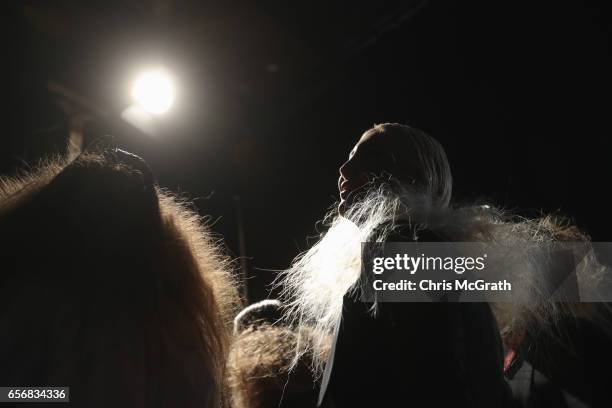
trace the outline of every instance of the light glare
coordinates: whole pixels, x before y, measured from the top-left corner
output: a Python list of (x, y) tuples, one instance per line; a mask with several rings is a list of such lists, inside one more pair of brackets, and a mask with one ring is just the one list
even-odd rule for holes
[(165, 71), (160, 69), (142, 73), (136, 80), (132, 92), (132, 96), (137, 103), (146, 111), (153, 114), (161, 114), (167, 111), (172, 105), (174, 101), (174, 87), (171, 78)]

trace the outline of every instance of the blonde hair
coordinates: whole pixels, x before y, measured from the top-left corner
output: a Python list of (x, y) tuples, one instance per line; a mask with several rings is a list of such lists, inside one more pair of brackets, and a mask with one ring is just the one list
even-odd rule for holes
[(384, 136), (391, 147), (388, 152), (391, 157), (392, 165), (389, 170), (395, 180), (412, 188), (418, 188), (422, 198), (426, 198), (434, 208), (442, 208), (448, 206), (451, 200), (453, 180), (450, 165), (444, 148), (438, 141), (421, 130), (404, 124), (392, 123), (377, 124), (366, 132), (363, 137), (374, 136), (372, 135)]
[[(333, 209), (325, 220), (328, 229), (310, 249), (297, 257), (289, 268), (280, 274), (276, 283), (280, 289), (286, 306), (285, 318), (297, 327), (315, 327), (317, 332), (331, 334), (338, 328), (342, 313), (343, 297), (357, 290), (361, 272), (361, 242), (384, 242), (391, 231), (399, 224), (410, 225), (416, 236), (420, 229), (429, 229), (454, 242), (494, 242), (510, 249), (528, 245), (544, 250), (560, 242), (583, 242), (588, 246), (588, 237), (564, 217), (544, 216), (533, 219), (522, 218), (489, 205), (467, 206), (458, 208), (433, 207), (423, 191), (391, 178), (372, 182), (364, 194), (347, 209), (342, 217)], [(541, 258), (528, 257), (508, 266), (515, 281), (522, 282), (523, 291), (516, 291), (523, 301), (515, 303), (493, 303), (492, 307), (502, 336), (510, 336), (514, 333), (528, 331), (549, 330), (561, 317), (570, 316), (585, 318), (607, 327), (608, 306), (604, 304), (559, 302), (546, 295), (543, 273), (548, 266)], [(588, 252), (575, 271), (578, 285), (588, 293), (596, 293), (598, 285), (605, 281), (610, 281), (610, 269), (598, 262), (592, 250)], [(313, 372), (320, 374), (327, 361), (316, 358), (317, 341), (303, 342), (298, 340), (295, 354), (296, 358), (314, 348)], [(376, 312), (375, 302), (371, 311)]]
[[(373, 174), (371, 182), (360, 191), (343, 216), (338, 215), (336, 204), (322, 222), (328, 229), (309, 250), (299, 255), (288, 269), (280, 273), (274, 284), (279, 288), (286, 307), (285, 314), (288, 321), (297, 327), (313, 327), (317, 333), (332, 333), (339, 323), (344, 295), (355, 288), (360, 274), (360, 255), (361, 243), (369, 240), (375, 230), (383, 237), (385, 231), (379, 231), (385, 226), (393, 226), (388, 222), (404, 217), (413, 222), (420, 222), (428, 212), (446, 208), (450, 202), (452, 191), (452, 175), (446, 154), (440, 143), (419, 129), (396, 123), (385, 123), (376, 125), (364, 133), (363, 138), (376, 135), (385, 137), (392, 155), (393, 167), (386, 169), (393, 173)], [(317, 341), (302, 342), (298, 335), (296, 359), (312, 347), (318, 348)], [(322, 372), (325, 361), (316, 357), (321, 354), (315, 352), (313, 369), (317, 374)]]

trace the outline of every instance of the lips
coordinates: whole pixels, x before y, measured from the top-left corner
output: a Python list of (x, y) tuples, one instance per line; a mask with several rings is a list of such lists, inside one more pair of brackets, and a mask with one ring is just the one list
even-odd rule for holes
[(339, 184), (339, 188), (340, 196), (341, 200), (346, 200), (346, 199), (352, 190), (351, 186), (348, 180), (347, 179), (343, 179)]
[(366, 186), (369, 182), (367, 178), (362, 179), (358, 177), (349, 180), (343, 176), (338, 180), (338, 189), (340, 193), (340, 197), (341, 201), (346, 201), (350, 195), (356, 192)]

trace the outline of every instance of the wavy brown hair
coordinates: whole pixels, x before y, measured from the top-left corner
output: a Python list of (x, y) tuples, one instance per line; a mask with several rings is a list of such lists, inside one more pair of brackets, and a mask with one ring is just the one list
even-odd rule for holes
[[(300, 333), (289, 326), (265, 323), (255, 326), (249, 326), (236, 335), (228, 360), (229, 385), (231, 392), (232, 408), (258, 408), (279, 407), (304, 408), (317, 406), (319, 382), (311, 370), (315, 349), (311, 347), (308, 352), (301, 354), (299, 359), (295, 362), (295, 349), (298, 341), (311, 341), (315, 339), (311, 329), (303, 328)], [(324, 359), (329, 355), (330, 339), (326, 336), (325, 346), (317, 349), (322, 355), (317, 358)]]
[(187, 204), (156, 186), (148, 168), (140, 158), (118, 150), (103, 153), (83, 154), (72, 162), (55, 157), (18, 176), (0, 179), (0, 250), (2, 266), (0, 276), (0, 383), (23, 386), (70, 386), (70, 402), (78, 406), (161, 406), (220, 406), (225, 385), (225, 364), (229, 348), (232, 318), (240, 303), (231, 273), (232, 265), (203, 221)]

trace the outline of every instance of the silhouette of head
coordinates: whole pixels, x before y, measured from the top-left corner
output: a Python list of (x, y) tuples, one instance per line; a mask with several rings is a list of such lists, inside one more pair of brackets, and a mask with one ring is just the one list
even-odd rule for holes
[(443, 148), (437, 141), (420, 130), (404, 125), (387, 123), (375, 126), (364, 133), (350, 152), (348, 160), (340, 167), (338, 185), (341, 200), (338, 211), (342, 214), (355, 198), (359, 191), (378, 180), (387, 180), (392, 178), (406, 186), (416, 189), (428, 195), (435, 206), (445, 206), (449, 204), (452, 188), (452, 180), (449, 163)]
[(156, 186), (150, 171), (140, 158), (118, 149), (99, 154), (83, 154), (71, 163), (51, 159), (35, 171), (18, 178), (3, 178), (0, 183), (0, 251), (2, 270), (0, 274), (0, 330), (6, 335), (0, 336), (0, 384), (43, 384), (49, 386), (70, 386), (70, 401), (81, 406), (211, 406), (220, 400), (236, 293), (229, 275), (227, 261), (195, 214)]

